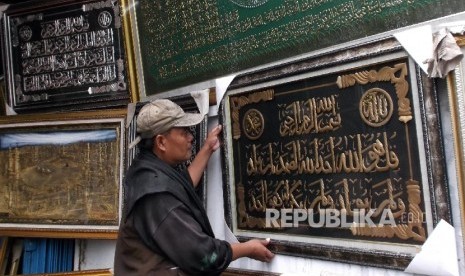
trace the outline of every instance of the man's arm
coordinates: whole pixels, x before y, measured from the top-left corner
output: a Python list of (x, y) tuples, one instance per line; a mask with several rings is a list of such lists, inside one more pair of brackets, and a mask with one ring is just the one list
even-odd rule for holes
[(220, 145), (220, 141), (218, 137), (222, 130), (222, 126), (218, 125), (209, 133), (206, 139), (204, 144), (188, 168), (188, 171), (193, 183), (194, 187), (197, 186), (201, 178), (211, 156), (213, 152), (214, 152), (218, 149)]

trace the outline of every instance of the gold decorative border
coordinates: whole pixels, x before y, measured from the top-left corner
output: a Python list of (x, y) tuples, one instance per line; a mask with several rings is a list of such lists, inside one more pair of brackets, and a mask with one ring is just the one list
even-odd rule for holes
[(127, 62), (129, 83), (129, 88), (132, 102), (137, 102), (140, 100), (138, 80), (137, 74), (137, 70), (135, 58), (134, 45), (135, 38), (132, 29), (131, 17), (133, 13), (128, 11), (134, 7), (129, 4), (129, 0), (120, 0), (122, 8), (122, 19), (124, 42)]
[(408, 74), (407, 64), (405, 63), (395, 64), (394, 67), (384, 67), (377, 71), (373, 70), (367, 71), (362, 71), (355, 73), (346, 75), (342, 75), (337, 78), (337, 84), (340, 90), (354, 85), (357, 83), (362, 85), (364, 84), (383, 81), (390, 81), (395, 87), (398, 98), (398, 108), (399, 120), (405, 123), (412, 119), (412, 115), (410, 103), (410, 99), (406, 98), (409, 89), (409, 85), (406, 77)]
[(407, 80), (408, 71), (406, 63), (400, 63), (390, 67), (386, 66), (377, 71), (373, 70), (367, 71), (363, 71), (352, 74), (339, 76), (337, 80), (337, 84), (340, 89), (355, 85), (357, 83), (362, 84), (385, 81), (389, 81), (394, 85), (398, 99), (398, 109), (399, 121), (403, 122), (405, 129), (408, 153), (410, 173), (410, 178), (406, 181), (406, 185), (408, 193), (408, 207), (409, 213), (413, 216), (411, 220), (409, 219), (408, 224), (399, 224), (395, 226), (387, 225), (374, 227), (362, 226), (353, 226), (351, 229), (353, 235), (377, 237), (391, 237), (395, 236), (402, 239), (412, 238), (417, 241), (426, 241), (426, 232), (422, 224), (424, 215), (419, 205), (421, 202), (421, 188), (418, 181), (413, 179), (413, 167), (411, 155), (411, 148), (407, 123), (414, 118), (411, 111), (410, 100), (406, 97), (409, 90), (409, 84)]
[(99, 119), (126, 118), (127, 110), (125, 109), (106, 109), (104, 110), (95, 110), (83, 111), (60, 113), (51, 113), (29, 114), (24, 114), (12, 116), (0, 116), (0, 124), (3, 125), (9, 124), (28, 123), (38, 122), (57, 121), (89, 120), (95, 119)]
[(237, 140), (240, 138), (241, 134), (239, 115), (240, 109), (245, 106), (252, 103), (257, 103), (261, 101), (270, 101), (274, 99), (274, 89), (267, 89), (269, 90), (260, 91), (252, 93), (246, 96), (241, 96), (231, 97), (230, 100), (232, 112), (231, 111), (232, 123), (232, 129), (233, 139)]
[(456, 41), (458, 45), (458, 46), (463, 47), (465, 46), (465, 35), (461, 35), (459, 36), (455, 36)]

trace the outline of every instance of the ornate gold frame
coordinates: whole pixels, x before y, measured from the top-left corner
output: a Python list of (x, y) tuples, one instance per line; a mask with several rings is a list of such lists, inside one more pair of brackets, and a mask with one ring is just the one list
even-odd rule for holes
[(112, 208), (104, 210), (115, 212), (108, 215), (115, 218), (112, 223), (96, 220), (86, 223), (80, 223), (80, 218), (64, 223), (58, 219), (38, 223), (34, 220), (20, 217), (13, 219), (4, 219), (0, 226), (0, 236), (22, 237), (74, 238), (91, 239), (116, 239), (121, 213), (122, 205), (121, 201), (122, 195), (121, 184), (125, 165), (126, 149), (126, 136), (125, 129), (126, 109), (115, 109), (113, 110), (104, 110), (50, 114), (42, 114), (38, 115), (34, 114), (0, 117), (0, 128), (3, 132), (8, 134), (11, 130), (25, 129), (27, 135), (29, 130), (41, 127), (53, 132), (75, 124), (75, 128), (90, 126), (88, 128), (95, 126), (101, 127), (101, 124), (107, 124), (110, 129), (114, 129), (116, 134), (115, 147), (116, 148), (115, 155), (118, 160), (108, 161), (119, 165), (113, 169), (115, 169), (114, 173), (115, 179), (118, 183), (113, 184), (118, 186), (118, 190), (112, 192), (117, 199)]
[(123, 32), (127, 63), (128, 71), (129, 84), (130, 88), (129, 89), (131, 97), (131, 102), (137, 102), (140, 100), (139, 89), (138, 77), (134, 49), (139, 46), (135, 44), (138, 40), (134, 33), (132, 28), (135, 25), (131, 22), (135, 22), (133, 9), (134, 3), (128, 3), (131, 2), (135, 2), (132, 0), (121, 0)]

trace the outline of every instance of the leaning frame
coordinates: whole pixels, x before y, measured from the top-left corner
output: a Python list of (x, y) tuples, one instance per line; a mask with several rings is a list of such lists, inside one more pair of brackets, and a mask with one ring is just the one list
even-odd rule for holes
[[(427, 78), (408, 56), (395, 39), (389, 38), (338, 51), (240, 75), (232, 83), (221, 104), (221, 121), (225, 126), (223, 151), (225, 215), (232, 232), (242, 240), (254, 238), (272, 238), (271, 247), (276, 253), (404, 270), (440, 219), (451, 221), (445, 170), (444, 160), (437, 100), (433, 81)], [(363, 154), (375, 155), (388, 164), (387, 151), (395, 151), (403, 158), (398, 163), (407, 165), (384, 170), (386, 182), (376, 182), (377, 173), (363, 173), (347, 181), (349, 173), (323, 174), (321, 169), (331, 164), (324, 161), (320, 169), (311, 170), (309, 158), (297, 160), (296, 155), (309, 157), (310, 152), (323, 160), (339, 149), (329, 146), (336, 143), (347, 152), (349, 144), (354, 146), (352, 128), (360, 131), (359, 141), (376, 134), (380, 139), (364, 145), (364, 153), (360, 152), (360, 161)], [(289, 211), (296, 216), (303, 215), (293, 211), (305, 209), (316, 212), (326, 209), (339, 209), (339, 214), (352, 216), (346, 225), (337, 229), (319, 225), (320, 230), (301, 221), (287, 223), (269, 219), (277, 214), (272, 210)], [(377, 212), (387, 206), (394, 216), (395, 225), (387, 226), (381, 220), (375, 221), (376, 227), (360, 227), (353, 214), (356, 207)], [(377, 117), (367, 112), (374, 98), (380, 99), (383, 105), (393, 108), (380, 117), (393, 118), (377, 123)], [(336, 114), (341, 106), (351, 108), (353, 116), (344, 112), (344, 122), (350, 125), (348, 135), (344, 133), (328, 138), (324, 133), (344, 129)], [(316, 109), (315, 102), (320, 104), (320, 115), (312, 117), (304, 113), (312, 108), (302, 107), (304, 102)], [(357, 183), (369, 193), (364, 199), (361, 195), (350, 182)], [(319, 118), (320, 133), (310, 127), (311, 118)], [(374, 154), (376, 145), (384, 144), (384, 158)], [(307, 96), (316, 101), (305, 102), (300, 98), (289, 105), (289, 98)], [(281, 125), (275, 121), (268, 122), (274, 117), (285, 118)], [(297, 129), (294, 123), (300, 120), (305, 128)], [(267, 129), (266, 124), (274, 126), (283, 132)], [(362, 131), (379, 128), (378, 134)], [(355, 92), (351, 99), (341, 93)], [(388, 145), (391, 138), (397, 141), (398, 145)], [(379, 133), (389, 133), (384, 142)], [(327, 78), (338, 76), (333, 82), (325, 82)], [(308, 129), (304, 137), (295, 133)], [(286, 151), (289, 147), (295, 149), (301, 147), (302, 151)], [(401, 125), (389, 134), (393, 124)], [(274, 155), (280, 158), (277, 162), (270, 161)], [(385, 91), (391, 91), (391, 102)], [(405, 143), (408, 150), (399, 150)], [(334, 97), (323, 94), (334, 92)], [(319, 183), (315, 176), (322, 175)], [(288, 139), (295, 134), (296, 140)], [(314, 151), (307, 143), (316, 147)]]
[(121, 185), (125, 166), (126, 146), (125, 129), (126, 109), (110, 110), (51, 114), (10, 116), (0, 118), (0, 136), (2, 160), (7, 160), (1, 170), (0, 195), (2, 199), (0, 205), (0, 236), (18, 236), (58, 238), (79, 238), (116, 239), (121, 213)]
[[(460, 218), (462, 222), (462, 233), (465, 233), (465, 226), (463, 223), (465, 220), (465, 109), (464, 111), (465, 103), (465, 63), (463, 60), (447, 77), (448, 94), (451, 116), (451, 120), (453, 136), (454, 150), (458, 192), (460, 211)], [(456, 38), (458, 44), (461, 48), (463, 53), (465, 54), (465, 36), (461, 36)], [(461, 241), (465, 244), (465, 240)]]

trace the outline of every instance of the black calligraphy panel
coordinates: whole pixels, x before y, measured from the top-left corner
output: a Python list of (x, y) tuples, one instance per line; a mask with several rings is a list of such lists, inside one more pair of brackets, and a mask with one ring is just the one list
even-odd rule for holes
[(123, 46), (120, 9), (117, 1), (108, 0), (95, 2), (83, 1), (62, 2), (47, 5), (37, 3), (33, 13), (23, 5), (13, 5), (5, 12), (4, 31), (6, 37), (4, 47), (7, 59), (7, 66), (8, 88), (12, 107), (18, 112), (49, 109), (81, 109), (90, 107), (124, 105), (129, 99), (126, 76), (124, 47)]
[(245, 230), (306, 236), (420, 244), (426, 240), (425, 206), (422, 189), (418, 141), (412, 103), (412, 93), (407, 59), (401, 59), (354, 70), (341, 72), (315, 78), (302, 79), (233, 95), (228, 98), (231, 125), (235, 210), (238, 230)]

